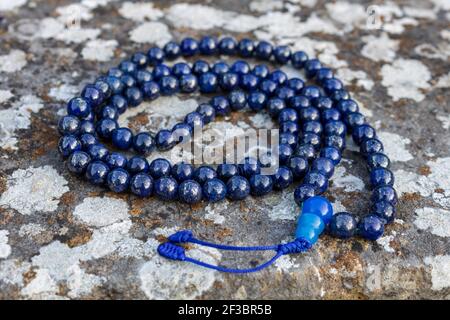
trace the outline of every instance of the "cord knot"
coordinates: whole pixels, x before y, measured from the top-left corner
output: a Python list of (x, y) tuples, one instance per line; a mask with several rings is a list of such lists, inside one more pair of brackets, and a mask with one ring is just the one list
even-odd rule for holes
[(183, 243), (187, 242), (193, 238), (193, 236), (192, 231), (188, 230), (181, 230), (169, 236), (168, 240), (171, 242), (176, 243)]
[(185, 249), (182, 247), (169, 242), (166, 242), (159, 245), (157, 250), (160, 255), (173, 260), (178, 260), (182, 261), (185, 260)]
[(311, 243), (305, 239), (301, 238), (297, 238), (297, 239), (291, 242), (283, 244), (280, 244), (277, 251), (282, 253), (283, 254), (288, 254), (305, 252), (311, 248)]

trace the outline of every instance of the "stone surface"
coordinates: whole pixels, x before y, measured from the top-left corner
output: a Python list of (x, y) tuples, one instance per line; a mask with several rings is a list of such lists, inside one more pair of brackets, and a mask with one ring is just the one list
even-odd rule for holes
[[(80, 299), (84, 298), (193, 299), (235, 299), (250, 298), (305, 299), (450, 298), (450, 124), (450, 63), (450, 7), (447, 1), (376, 1), (375, 14), (367, 10), (372, 1), (338, 1), (334, 3), (313, 0), (191, 1), (149, 1), (145, 3), (108, 0), (55, 1), (9, 0), (0, 3), (0, 298)], [(193, 207), (177, 203), (163, 203), (153, 198), (141, 200), (129, 195), (116, 195), (70, 175), (56, 150), (57, 139), (56, 122), (64, 112), (65, 102), (99, 74), (133, 52), (172, 39), (206, 34), (244, 36), (269, 40), (304, 50), (336, 69), (379, 132), (392, 159), (399, 192), (398, 218), (377, 243), (356, 239), (341, 241), (324, 235), (313, 250), (303, 255), (282, 257), (274, 266), (256, 274), (242, 276), (228, 275), (164, 260), (155, 254), (155, 248), (167, 235), (181, 228), (190, 228), (202, 237), (235, 244), (270, 244), (291, 239), (299, 209), (293, 203), (292, 188), (260, 198), (249, 198), (241, 202), (202, 203)], [(348, 210), (362, 214), (368, 211), (368, 178), (361, 158), (350, 141), (344, 160), (336, 171), (327, 195), (334, 202), (335, 211)], [(135, 129), (143, 126), (152, 130), (173, 125), (206, 97), (180, 95), (146, 104), (125, 114), (121, 121)], [(195, 248), (189, 254), (209, 262), (237, 266), (260, 263), (269, 256), (258, 254), (248, 256)], [(238, 134), (244, 129), (274, 126), (268, 117), (246, 113), (208, 126), (208, 130), (231, 130)], [(294, 69), (283, 67), (291, 76), (297, 75)]]

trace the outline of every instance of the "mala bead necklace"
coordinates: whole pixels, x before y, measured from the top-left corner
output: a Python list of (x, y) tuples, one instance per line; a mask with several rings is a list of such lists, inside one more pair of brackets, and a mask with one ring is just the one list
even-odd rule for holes
[[(377, 137), (375, 129), (367, 123), (357, 104), (331, 70), (302, 51), (291, 52), (288, 46), (275, 46), (265, 41), (256, 42), (249, 39), (236, 40), (230, 37), (223, 38), (219, 41), (213, 37), (206, 36), (199, 41), (187, 37), (179, 43), (169, 41), (163, 48), (153, 47), (146, 53), (139, 52), (84, 87), (80, 96), (71, 99), (67, 106), (68, 115), (59, 120), (58, 128), (61, 136), (58, 147), (70, 172), (82, 176), (95, 185), (107, 186), (113, 192), (129, 192), (140, 197), (154, 196), (165, 201), (176, 200), (190, 204), (202, 201), (216, 202), (224, 199), (241, 200), (249, 196), (262, 196), (272, 191), (285, 189), (297, 180), (301, 182), (294, 191), (294, 199), (301, 208), (294, 240), (288, 243), (266, 246), (239, 247), (212, 243), (196, 239), (190, 230), (179, 231), (158, 247), (159, 254), (170, 259), (189, 262), (208, 268), (230, 273), (247, 273), (263, 269), (285, 254), (300, 253), (310, 249), (325, 230), (339, 238), (347, 238), (358, 235), (368, 240), (376, 240), (383, 234), (385, 225), (394, 220), (397, 195), (393, 187), (394, 175), (389, 169), (390, 160), (383, 152), (383, 144)], [(160, 158), (148, 163), (145, 157), (156, 149), (166, 151), (191, 137), (195, 126), (202, 126), (247, 106), (254, 111), (266, 111), (280, 123), (279, 166), (274, 175), (261, 175), (261, 162), (249, 157), (239, 164), (221, 164), (215, 169), (206, 165), (195, 168), (189, 163), (181, 162), (173, 165), (166, 159)], [(359, 220), (349, 212), (334, 213), (331, 203), (322, 196), (345, 148), (345, 136), (350, 133), (367, 163), (372, 189), (372, 209)], [(161, 130), (154, 136), (147, 132), (134, 133), (128, 128), (118, 126), (117, 118), (129, 108), (137, 107), (143, 100), (152, 100), (177, 93), (192, 93), (197, 90), (206, 94), (219, 93), (207, 103), (203, 103), (172, 128)], [(273, 258), (255, 268), (234, 269), (208, 264), (187, 256), (182, 243), (193, 243), (222, 250), (243, 251), (275, 251)], [(311, 85), (298, 78), (290, 78), (281, 70), (270, 70), (265, 63), (251, 67), (246, 61), (248, 57), (282, 65), (290, 63), (296, 69), (303, 69), (308, 80), (316, 84)], [(220, 61), (212, 64), (199, 59), (192, 64), (181, 62), (168, 66), (163, 61), (184, 57), (190, 57), (198, 54), (205, 55), (236, 55), (242, 57), (231, 64)], [(138, 154), (130, 158), (119, 152), (109, 150), (102, 142), (109, 142), (118, 150), (133, 150)]]

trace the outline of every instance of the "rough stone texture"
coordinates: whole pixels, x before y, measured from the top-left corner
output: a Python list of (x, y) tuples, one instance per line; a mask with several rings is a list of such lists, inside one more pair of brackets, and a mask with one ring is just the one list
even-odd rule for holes
[[(107, 0), (58, 1), (8, 0), (0, 4), (0, 298), (93, 299), (133, 298), (144, 299), (194, 298), (199, 299), (263, 298), (298, 299), (450, 298), (450, 139), (450, 72), (450, 6), (448, 0), (377, 2), (376, 16), (365, 13), (370, 1), (331, 2), (318, 0), (188, 1), (152, 1), (136, 3)], [(188, 265), (166, 261), (155, 255), (155, 248), (169, 233), (182, 228), (191, 228), (202, 237), (235, 244), (268, 244), (288, 240), (292, 236), (298, 211), (292, 199), (293, 188), (264, 197), (210, 205), (203, 203), (194, 207), (177, 203), (163, 203), (153, 198), (143, 200), (127, 195), (116, 195), (70, 175), (56, 150), (56, 121), (64, 112), (64, 102), (99, 74), (136, 50), (188, 35), (199, 36), (204, 34), (246, 36), (292, 45), (318, 57), (337, 70), (378, 130), (393, 163), (400, 198), (397, 220), (387, 228), (386, 236), (374, 243), (356, 239), (343, 242), (324, 235), (313, 250), (303, 255), (283, 257), (275, 266), (259, 273), (242, 276), (220, 274)], [(349, 210), (363, 214), (368, 210), (367, 174), (361, 159), (350, 142), (346, 160), (338, 168), (327, 196), (334, 201), (335, 210)], [(178, 97), (161, 99), (128, 112), (122, 120), (134, 128), (144, 126), (154, 129), (171, 125), (205, 97)], [(251, 257), (195, 248), (188, 253), (206, 261), (234, 266), (259, 263), (268, 257), (257, 253)], [(211, 130), (228, 128), (238, 132), (247, 127), (272, 126), (271, 119), (247, 112), (210, 126)], [(65, 28), (75, 13), (80, 19), (80, 28)], [(367, 20), (381, 23), (381, 29), (366, 28)], [(293, 76), (295, 71), (285, 68)]]

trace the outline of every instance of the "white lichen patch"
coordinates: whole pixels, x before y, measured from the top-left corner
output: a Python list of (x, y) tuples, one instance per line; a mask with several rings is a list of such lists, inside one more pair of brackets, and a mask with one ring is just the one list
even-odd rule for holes
[(24, 237), (33, 237), (38, 235), (45, 231), (45, 228), (39, 224), (35, 223), (30, 223), (28, 224), (22, 225), (19, 230), (19, 236)]
[(373, 35), (369, 35), (362, 38), (362, 39), (366, 44), (362, 49), (361, 54), (369, 59), (377, 62), (380, 61), (392, 62), (396, 56), (396, 52), (399, 47), (399, 41), (391, 39), (387, 34), (388, 33), (383, 32), (378, 38)]
[(446, 130), (450, 129), (450, 118), (447, 114), (447, 116), (437, 115), (436, 117), (442, 124), (442, 128)]
[(4, 1), (0, 1), (0, 11), (12, 11), (17, 9), (26, 4), (28, 0), (6, 0)]
[(24, 53), (22, 50), (14, 49), (13, 48), (8, 54), (0, 56), (0, 72), (10, 73), (14, 72), (19, 71), (25, 67), (27, 63), (25, 51)]
[(410, 139), (399, 135), (394, 133), (386, 132), (381, 131), (377, 133), (381, 141), (383, 141), (384, 151), (389, 157), (393, 161), (405, 162), (413, 159), (412, 154), (407, 150), (406, 146), (411, 143)]
[(336, 21), (343, 25), (344, 31), (347, 32), (353, 30), (354, 26), (360, 27), (366, 24), (366, 21), (368, 17), (366, 10), (363, 5), (355, 3), (351, 3), (344, 1), (340, 1), (333, 3), (327, 3), (325, 6), (331, 19)]
[(97, 61), (107, 61), (111, 60), (114, 56), (114, 52), (118, 44), (117, 40), (109, 40), (95, 39), (87, 42), (81, 53), (84, 59), (88, 60)]
[(9, 99), (13, 97), (13, 95), (11, 91), (9, 90), (0, 90), (0, 104), (5, 102), (9, 100)]
[(274, 125), (273, 121), (269, 114), (265, 113), (257, 113), (257, 114), (250, 116), (249, 119), (250, 120), (253, 127), (253, 128), (257, 128), (272, 129)]
[(161, 10), (154, 7), (153, 3), (143, 2), (134, 3), (130, 2), (124, 2), (118, 12), (124, 17), (135, 21), (156, 20), (164, 16)]
[(205, 209), (206, 213), (205, 215), (205, 219), (211, 220), (216, 224), (223, 224), (225, 221), (225, 216), (221, 215), (222, 212), (226, 212), (226, 210), (228, 207), (227, 199), (218, 203), (214, 203), (208, 204), (208, 205)]
[(78, 87), (76, 86), (65, 84), (58, 85), (60, 86), (50, 88), (48, 95), (56, 101), (68, 102), (68, 101), (76, 95), (79, 91)]
[(424, 261), (427, 265), (431, 266), (432, 288), (434, 290), (441, 290), (450, 287), (450, 255), (440, 255), (432, 257), (426, 257)]
[(101, 30), (92, 28), (85, 28), (77, 27), (67, 28), (65, 24), (68, 21), (64, 21), (63, 17), (59, 19), (50, 17), (41, 20), (34, 36), (35, 38), (53, 39), (63, 41), (68, 44), (73, 43), (80, 43), (97, 38), (101, 32)]
[(429, 80), (431, 79), (431, 74), (428, 68), (419, 60), (405, 59), (397, 59), (392, 64), (383, 66), (381, 70), (382, 81), (382, 85), (386, 87), (389, 95), (395, 102), (403, 98), (410, 99), (420, 102), (425, 98), (424, 91), (430, 88)]
[(76, 206), (73, 214), (76, 218), (90, 226), (97, 227), (103, 227), (128, 219), (128, 204), (124, 200), (108, 197), (89, 197), (84, 199), (82, 203)]
[(129, 35), (131, 40), (137, 43), (152, 43), (161, 46), (168, 42), (168, 41), (172, 39), (172, 36), (167, 25), (160, 22), (144, 22), (134, 29), (130, 31)]
[(7, 188), (0, 198), (0, 206), (8, 207), (17, 210), (20, 214), (29, 215), (40, 212), (51, 212), (57, 209), (60, 197), (70, 189), (67, 186), (67, 182), (52, 166), (44, 166), (42, 167), (30, 167), (26, 169), (19, 169), (13, 172), (7, 179)]
[(394, 250), (391, 246), (391, 242), (393, 241), (397, 234), (395, 231), (392, 231), (390, 235), (386, 235), (378, 239), (377, 238), (377, 243), (381, 246), (382, 246), (385, 251), (391, 253), (395, 253), (395, 248)]
[(23, 262), (16, 259), (9, 259), (0, 261), (0, 282), (7, 284), (22, 286), (23, 284), (23, 274), (30, 269), (30, 264), (27, 262)]
[(294, 200), (293, 196), (291, 192), (283, 191), (279, 197), (277, 194), (278, 199), (278, 203), (272, 207), (268, 215), (271, 220), (288, 220), (295, 221), (298, 217), (299, 213), (299, 209), (297, 205)]
[(52, 279), (47, 270), (37, 270), (36, 275), (21, 291), (22, 295), (30, 297), (48, 299), (52, 298), (57, 294), (58, 288), (54, 280)]
[(99, 277), (95, 275), (86, 273), (84, 270), (79, 267), (80, 266), (76, 264), (68, 269), (69, 274), (67, 280), (67, 285), (69, 290), (68, 295), (69, 297), (76, 298), (88, 294), (96, 287), (102, 284), (106, 279), (102, 277)]
[(370, 90), (373, 88), (374, 84), (373, 80), (370, 79), (367, 73), (361, 70), (352, 70), (349, 68), (341, 68), (337, 70), (337, 75), (340, 80), (342, 80), (345, 85), (349, 85), (354, 84), (363, 88), (366, 90)]
[(279, 10), (283, 8), (283, 3), (282, 1), (274, 0), (254, 0), (249, 4), (249, 8), (251, 11), (264, 13), (265, 12), (276, 10)]
[[(437, 88), (446, 88), (450, 87), (450, 72), (447, 74), (445, 74), (440, 77), (439, 78), (435, 86)], [(448, 116), (447, 118), (449, 118)]]
[(9, 244), (8, 246), (8, 238), (9, 232), (6, 230), (0, 230), (0, 259), (2, 259), (6, 258), (10, 255), (11, 251), (11, 248)]
[(442, 209), (436, 208), (427, 207), (423, 208), (420, 208), (415, 211), (416, 217), (414, 224), (420, 229), (425, 230), (429, 230), (431, 233), (441, 237), (450, 237), (450, 211)]
[(292, 270), (293, 269), (299, 267), (299, 263), (298, 265), (295, 261), (294, 255), (284, 255), (280, 257), (274, 264), (278, 272), (291, 272)]
[(360, 178), (348, 173), (347, 173), (346, 169), (342, 166), (338, 166), (335, 170), (332, 180), (333, 180), (333, 187), (342, 188), (347, 192), (358, 191), (360, 191), (364, 189), (364, 183)]

